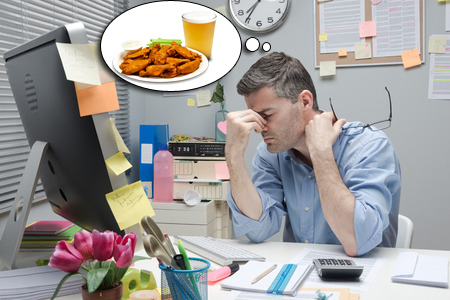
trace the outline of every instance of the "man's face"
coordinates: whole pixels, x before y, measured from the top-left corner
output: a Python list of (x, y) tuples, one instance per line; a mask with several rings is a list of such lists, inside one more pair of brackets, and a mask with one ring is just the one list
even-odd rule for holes
[(272, 153), (277, 153), (286, 151), (299, 145), (303, 137), (305, 124), (300, 101), (293, 103), (288, 99), (284, 98), (280, 98), (276, 96), (272, 87), (263, 87), (244, 98), (248, 107), (262, 116), (268, 123), (261, 134), (267, 146), (268, 151)]

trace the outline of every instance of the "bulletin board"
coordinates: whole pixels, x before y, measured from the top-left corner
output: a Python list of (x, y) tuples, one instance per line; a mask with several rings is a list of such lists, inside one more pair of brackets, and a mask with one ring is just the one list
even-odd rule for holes
[[(363, 66), (390, 64), (402, 64), (402, 58), (400, 54), (396, 56), (374, 57), (363, 59), (355, 59), (355, 52), (351, 51), (347, 51), (347, 56), (339, 56), (338, 53), (320, 53), (320, 43), (319, 39), (320, 29), (320, 13), (319, 6), (326, 2), (321, 3), (317, 0), (314, 0), (315, 4), (315, 46), (315, 64), (317, 69), (320, 65), (320, 61), (336, 61), (336, 67)], [(414, 0), (417, 1), (419, 6), (420, 26), (420, 46), (419, 53), (421, 62), (424, 63), (424, 0)], [(365, 21), (372, 21), (372, 8), (373, 6), (370, 0), (365, 0)], [(373, 54), (373, 37), (366, 37), (364, 41), (370, 42), (372, 49), (372, 56)], [(334, 4), (338, 2), (338, 0), (333, 0)], [(403, 49), (407, 51), (412, 49)]]

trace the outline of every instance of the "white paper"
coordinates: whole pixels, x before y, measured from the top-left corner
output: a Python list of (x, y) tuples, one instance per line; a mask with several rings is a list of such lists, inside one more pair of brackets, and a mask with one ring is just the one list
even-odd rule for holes
[(450, 2), (446, 2), (445, 5), (445, 31), (450, 31)]
[(373, 39), (373, 57), (400, 56), (401, 52), (417, 48), (420, 54), (420, 11), (419, 0), (409, 0), (405, 1), (384, 1), (377, 5), (372, 7), (372, 20), (376, 20), (377, 34)]
[(144, 164), (153, 164), (153, 144), (141, 144), (141, 163)]
[(391, 277), (393, 282), (398, 282), (441, 287), (448, 287), (448, 259), (447, 257), (418, 254), (414, 252), (401, 252), (398, 257), (397, 262)]
[[(308, 287), (329, 288), (349, 288), (354, 291), (368, 291), (373, 283), (385, 260), (381, 258), (374, 258), (350, 257), (356, 264), (364, 267), (364, 270), (360, 277), (360, 281), (331, 282), (322, 280), (318, 274), (316, 268), (314, 268), (304, 282), (303, 285)], [(322, 258), (349, 259), (349, 257), (343, 253), (330, 252), (315, 250), (308, 248), (304, 248), (299, 254), (290, 261), (290, 263), (299, 263), (303, 264), (312, 262), (313, 259), (318, 258)]]
[(337, 53), (339, 49), (344, 48), (348, 51), (354, 51), (354, 44), (365, 41), (366, 40), (359, 37), (359, 22), (365, 21), (365, 1), (363, 0), (356, 1), (352, 0), (342, 0), (338, 1), (333, 1), (319, 4), (320, 24), (320, 33), (326, 33), (328, 38), (326, 42), (320, 42), (320, 53)]
[(450, 99), (450, 35), (446, 35), (446, 54), (441, 54), (431, 53), (430, 56), (429, 86), (428, 93), (428, 99)]
[[(287, 295), (278, 295), (255, 293), (251, 292), (235, 291), (231, 291), (224, 300), (248, 300), (252, 299), (265, 300), (310, 300), (312, 299), (317, 300), (318, 297), (315, 291), (299, 291), (295, 296)], [(326, 292), (327, 297), (328, 296), (327, 300), (339, 300), (340, 296), (340, 292)]]

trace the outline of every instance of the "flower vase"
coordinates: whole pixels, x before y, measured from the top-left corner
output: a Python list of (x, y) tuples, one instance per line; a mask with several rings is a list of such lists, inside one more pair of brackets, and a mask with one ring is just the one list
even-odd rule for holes
[(120, 285), (114, 288), (105, 290), (98, 290), (91, 293), (89, 293), (86, 285), (82, 285), (82, 292), (81, 290), (82, 298), (84, 300), (119, 300), (122, 298), (123, 294), (123, 285), (121, 282)]
[(228, 112), (225, 108), (224, 101), (219, 104), (221, 105), (221, 109), (216, 112), (215, 117), (215, 141), (218, 142), (225, 142), (226, 140), (226, 117), (228, 113)]

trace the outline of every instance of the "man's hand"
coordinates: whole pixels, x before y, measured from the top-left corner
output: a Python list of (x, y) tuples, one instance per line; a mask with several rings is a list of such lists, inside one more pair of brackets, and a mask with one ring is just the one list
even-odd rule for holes
[(340, 130), (347, 120), (343, 119), (335, 120), (334, 116), (332, 112), (327, 112), (320, 114), (316, 115), (312, 120), (310, 120), (305, 129), (306, 143), (311, 154), (317, 151), (322, 151), (331, 149), (337, 138), (339, 136)]
[(257, 133), (260, 133), (264, 130), (266, 122), (260, 115), (251, 109), (233, 112), (227, 114), (227, 130), (226, 153), (227, 157), (234, 157), (238, 156), (243, 155), (248, 144), (250, 132), (253, 130)]

